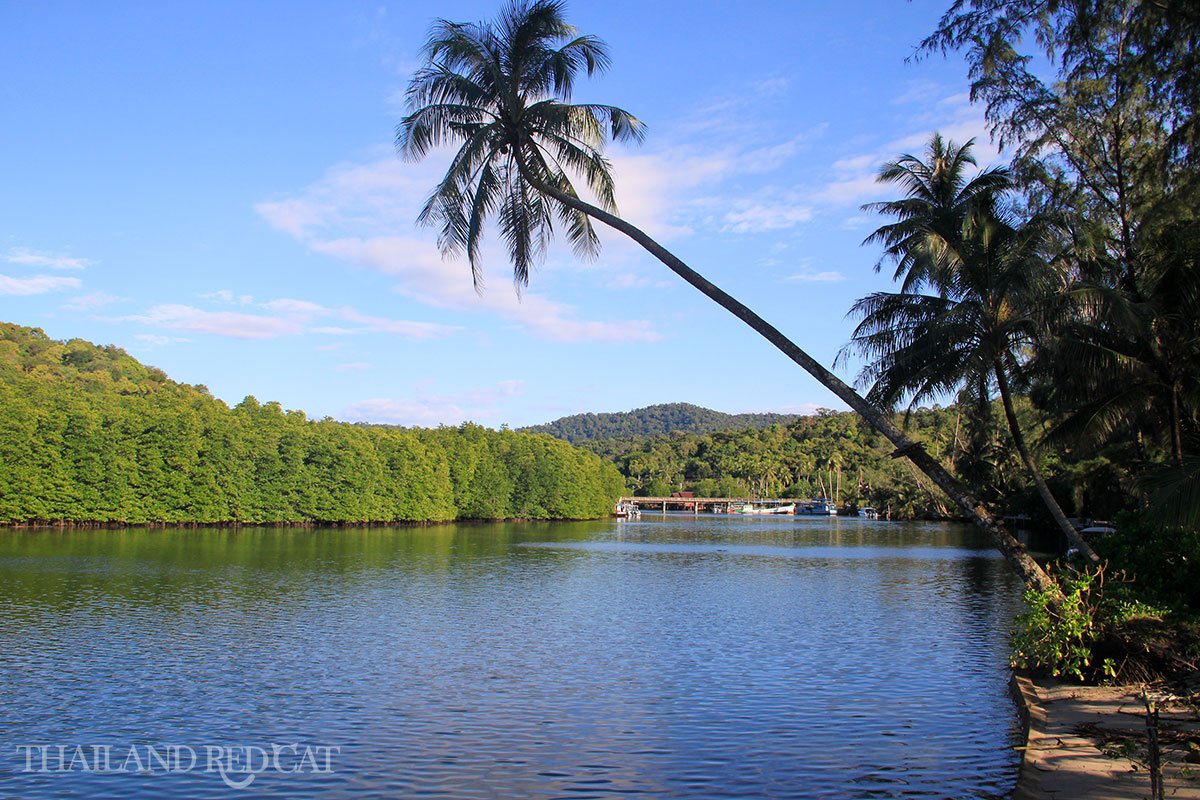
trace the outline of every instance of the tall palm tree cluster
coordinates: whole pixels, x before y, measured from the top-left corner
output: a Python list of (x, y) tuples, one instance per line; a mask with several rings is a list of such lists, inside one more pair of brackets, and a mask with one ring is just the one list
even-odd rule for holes
[[(433, 25), (407, 96), (410, 111), (397, 128), (396, 143), (400, 156), (416, 161), (442, 146), (455, 148), (448, 170), (427, 201), (418, 221), (439, 227), (439, 246), (446, 255), (466, 255), (477, 287), (481, 284), (481, 244), (487, 224), (495, 224), (508, 251), (518, 290), (525, 285), (558, 225), (581, 256), (594, 256), (599, 245), (593, 222), (601, 223), (631, 238), (678, 276), (748, 325), (859, 413), (934, 482), (986, 533), (1030, 586), (1049, 591), (1055, 583), (964, 484), (894, 424), (891, 409), (903, 399), (914, 404), (968, 388), (982, 407), (994, 387), (1000, 396), (1015, 447), (1044, 500), (1085, 557), (1096, 556), (1075, 534), (1040, 474), (1016, 415), (1014, 393), (1027, 387), (1039, 360), (1053, 312), (1080, 324), (1088, 322), (1077, 308), (1091, 308), (1105, 336), (1124, 336), (1107, 317), (1123, 313), (1101, 295), (1084, 291), (1085, 268), (1066, 269), (1054, 255), (1063, 243), (1051, 215), (1019, 216), (1008, 196), (1015, 182), (1004, 169), (987, 170), (968, 179), (972, 144), (959, 146), (935, 136), (925, 159), (906, 156), (882, 169), (881, 179), (901, 185), (907, 196), (874, 209), (895, 219), (871, 237), (895, 263), (900, 292), (864, 297), (854, 309), (863, 318), (849, 347), (868, 360), (861, 377), (871, 386), (865, 398), (746, 306), (719, 288), (617, 213), (611, 169), (604, 150), (609, 140), (640, 141), (646, 128), (634, 115), (614, 106), (571, 103), (576, 78), (605, 70), (610, 59), (604, 43), (569, 26), (559, 0), (510, 0), (494, 21), (465, 24), (441, 20)], [(1054, 332), (1065, 349), (1071, 326), (1061, 324)], [(1195, 405), (1181, 399), (1193, 421)], [(1096, 342), (1075, 337), (1080, 348)], [(591, 199), (575, 187), (580, 178)]]
[(1016, 412), (1013, 386), (1027, 383), (1030, 357), (1042, 337), (1045, 304), (1065, 282), (1049, 258), (1054, 226), (1043, 216), (1020, 221), (1013, 210), (1005, 207), (1005, 194), (1014, 188), (1007, 169), (988, 169), (968, 180), (967, 169), (975, 164), (972, 140), (960, 146), (934, 135), (923, 159), (909, 154), (881, 167), (878, 180), (899, 185), (906, 193), (902, 199), (866, 206), (897, 221), (880, 227), (866, 241), (884, 245), (884, 261), (895, 261), (900, 292), (872, 294), (857, 301), (850, 313), (862, 318), (843, 354), (857, 353), (866, 359), (859, 381), (871, 387), (867, 399), (887, 409), (906, 398), (910, 407), (961, 392), (979, 414), (988, 415), (993, 385), (999, 394), (1013, 444), (1041, 499), (1064, 535), (1090, 561), (1100, 561), (1094, 550), (1078, 534), (1051, 491), (1029, 447)]
[[(1034, 391), (1052, 422), (1044, 439), (1081, 453), (1106, 446), (1135, 468), (1168, 461), (1177, 468), (1156, 482), (1175, 493), (1174, 523), (1195, 518), (1194, 503), (1178, 503), (1180, 492), (1194, 492), (1195, 463), (1184, 457), (1187, 446), (1196, 444), (1200, 415), (1200, 280), (1196, 232), (1180, 230), (1166, 238), (1168, 252), (1156, 248), (1153, 257), (1125, 276), (1115, 275), (1092, 250), (1076, 247), (1065, 215), (1047, 210), (1022, 216), (1017, 211), (1016, 185), (1007, 169), (990, 169), (968, 177), (973, 142), (957, 145), (934, 135), (922, 159), (908, 154), (880, 169), (878, 179), (904, 188), (905, 198), (866, 207), (896, 220), (879, 228), (866, 241), (884, 245), (883, 263), (894, 261), (899, 292), (875, 293), (859, 300), (850, 312), (861, 319), (843, 355), (856, 354), (866, 360), (858, 380), (870, 386), (869, 399), (888, 408), (905, 399), (911, 405), (957, 393), (986, 418), (994, 391), (999, 396), (1014, 448), (1052, 517), (1087, 558), (1096, 560), (1094, 552), (1078, 539), (1040, 470), (1014, 408), (1014, 386)], [(1133, 481), (1127, 488), (1134, 495), (1139, 487)]]

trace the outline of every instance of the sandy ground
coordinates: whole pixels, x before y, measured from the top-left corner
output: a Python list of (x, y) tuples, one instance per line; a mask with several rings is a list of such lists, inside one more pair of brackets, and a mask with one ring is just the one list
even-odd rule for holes
[[(1038, 679), (1019, 674), (1013, 677), (1013, 690), (1028, 726), (1027, 744), (1013, 800), (1110, 800), (1151, 797), (1150, 780), (1143, 763), (1146, 757), (1146, 710), (1141, 697), (1141, 687), (1086, 687)], [(1159, 737), (1163, 763), (1165, 798), (1200, 800), (1200, 764), (1186, 760), (1199, 758), (1200, 750), (1191, 755), (1187, 741), (1200, 742), (1200, 717), (1195, 710), (1176, 703), (1160, 709)]]

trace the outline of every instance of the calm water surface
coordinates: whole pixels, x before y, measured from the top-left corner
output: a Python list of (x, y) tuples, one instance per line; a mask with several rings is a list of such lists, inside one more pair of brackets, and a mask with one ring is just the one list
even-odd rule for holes
[[(0, 797), (93, 797), (596, 797), (997, 798), (1007, 796), (1015, 777), (1015, 712), (1006, 693), (1006, 637), (1020, 591), (1003, 562), (967, 527), (800, 518), (754, 519), (651, 515), (641, 521), (355, 530), (243, 530), (0, 531)], [(188, 746), (198, 755), (137, 770), (127, 751), (136, 746)], [(109, 775), (85, 771), (96, 759), (71, 762), (74, 746), (110, 746)], [(239, 747), (274, 745), (300, 745), (282, 752), (278, 767)], [(306, 747), (331, 747), (329, 766), (291, 758)], [(27, 744), (71, 747), (43, 763)], [(230, 781), (254, 781), (236, 792), (221, 778), (219, 763)], [(250, 771), (230, 759), (229, 753), (250, 754)]]

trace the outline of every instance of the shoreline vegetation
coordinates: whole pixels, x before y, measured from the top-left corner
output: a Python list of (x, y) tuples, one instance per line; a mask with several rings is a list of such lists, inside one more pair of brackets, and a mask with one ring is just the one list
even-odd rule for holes
[(0, 529), (17, 530), (123, 530), (133, 528), (176, 530), (208, 528), (223, 529), (257, 528), (276, 529), (322, 529), (421, 528), (451, 525), (485, 525), (507, 523), (566, 522), (594, 521), (599, 517), (555, 518), (515, 517), (503, 518), (460, 518), (444, 520), (399, 520), (327, 521), (317, 520), (264, 522), (232, 521), (199, 522), (195, 521), (143, 522), (69, 520), (33, 520), (17, 522), (0, 521)]
[(0, 322), (0, 522), (95, 527), (103, 525), (355, 525), (497, 520), (593, 519), (607, 516), (626, 486), (613, 464), (547, 435), (488, 429), (475, 424), (429, 429), (355, 424), (308, 417), (249, 397), (231, 408), (200, 386), (180, 384), (115, 347), (100, 347), (82, 340), (55, 341), (40, 330)]
[[(572, 443), (557, 421), (526, 430), (493, 430), (475, 424), (429, 429), (316, 420), (250, 396), (231, 408), (200, 386), (181, 385), (117, 348), (80, 340), (56, 341), (39, 329), (0, 322), (0, 504), (0, 528), (239, 527), (334, 527), (413, 526), (460, 522), (572, 521), (608, 517), (617, 498), (627, 494), (653, 496), (688, 490), (718, 497), (836, 496), (851, 506), (874, 505), (896, 519), (962, 520), (949, 499), (902, 460), (893, 458), (891, 446), (853, 413), (822, 410), (810, 416), (724, 415), (682, 403), (605, 416), (629, 432), (629, 418), (656, 417), (653, 430), (703, 416), (708, 424), (751, 422), (763, 426), (699, 433), (674, 429), (658, 435), (599, 435)], [(980, 447), (995, 447), (999, 430), (979, 433), (959, 406), (894, 414), (895, 422), (955, 468), (978, 460)], [(1110, 493), (1110, 471), (1104, 465), (1074, 473), (1070, 492), (1096, 509)], [(1010, 513), (1036, 511), (1038, 504), (1013, 482), (1011, 464), (986, 492), (1009, 499)], [(1037, 412), (1025, 401), (1020, 410), (1035, 424)]]

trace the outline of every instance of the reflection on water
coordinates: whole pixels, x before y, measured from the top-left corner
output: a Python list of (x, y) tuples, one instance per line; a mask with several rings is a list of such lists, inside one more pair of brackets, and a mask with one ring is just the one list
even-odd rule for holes
[[(1020, 592), (1001, 561), (969, 529), (948, 525), (795, 518), (759, 519), (646, 515), (641, 521), (319, 530), (0, 531), (0, 794), (24, 797), (230, 797), (219, 775), (204, 772), (204, 746), (305, 743), (340, 747), (329, 775), (262, 773), (238, 796), (521, 797), (981, 797), (1005, 797), (1015, 776), (1013, 708), (1006, 694), (1006, 635)], [(136, 743), (189, 745), (201, 754), (194, 770), (165, 773), (27, 772), (23, 744), (113, 745), (114, 761)]]

